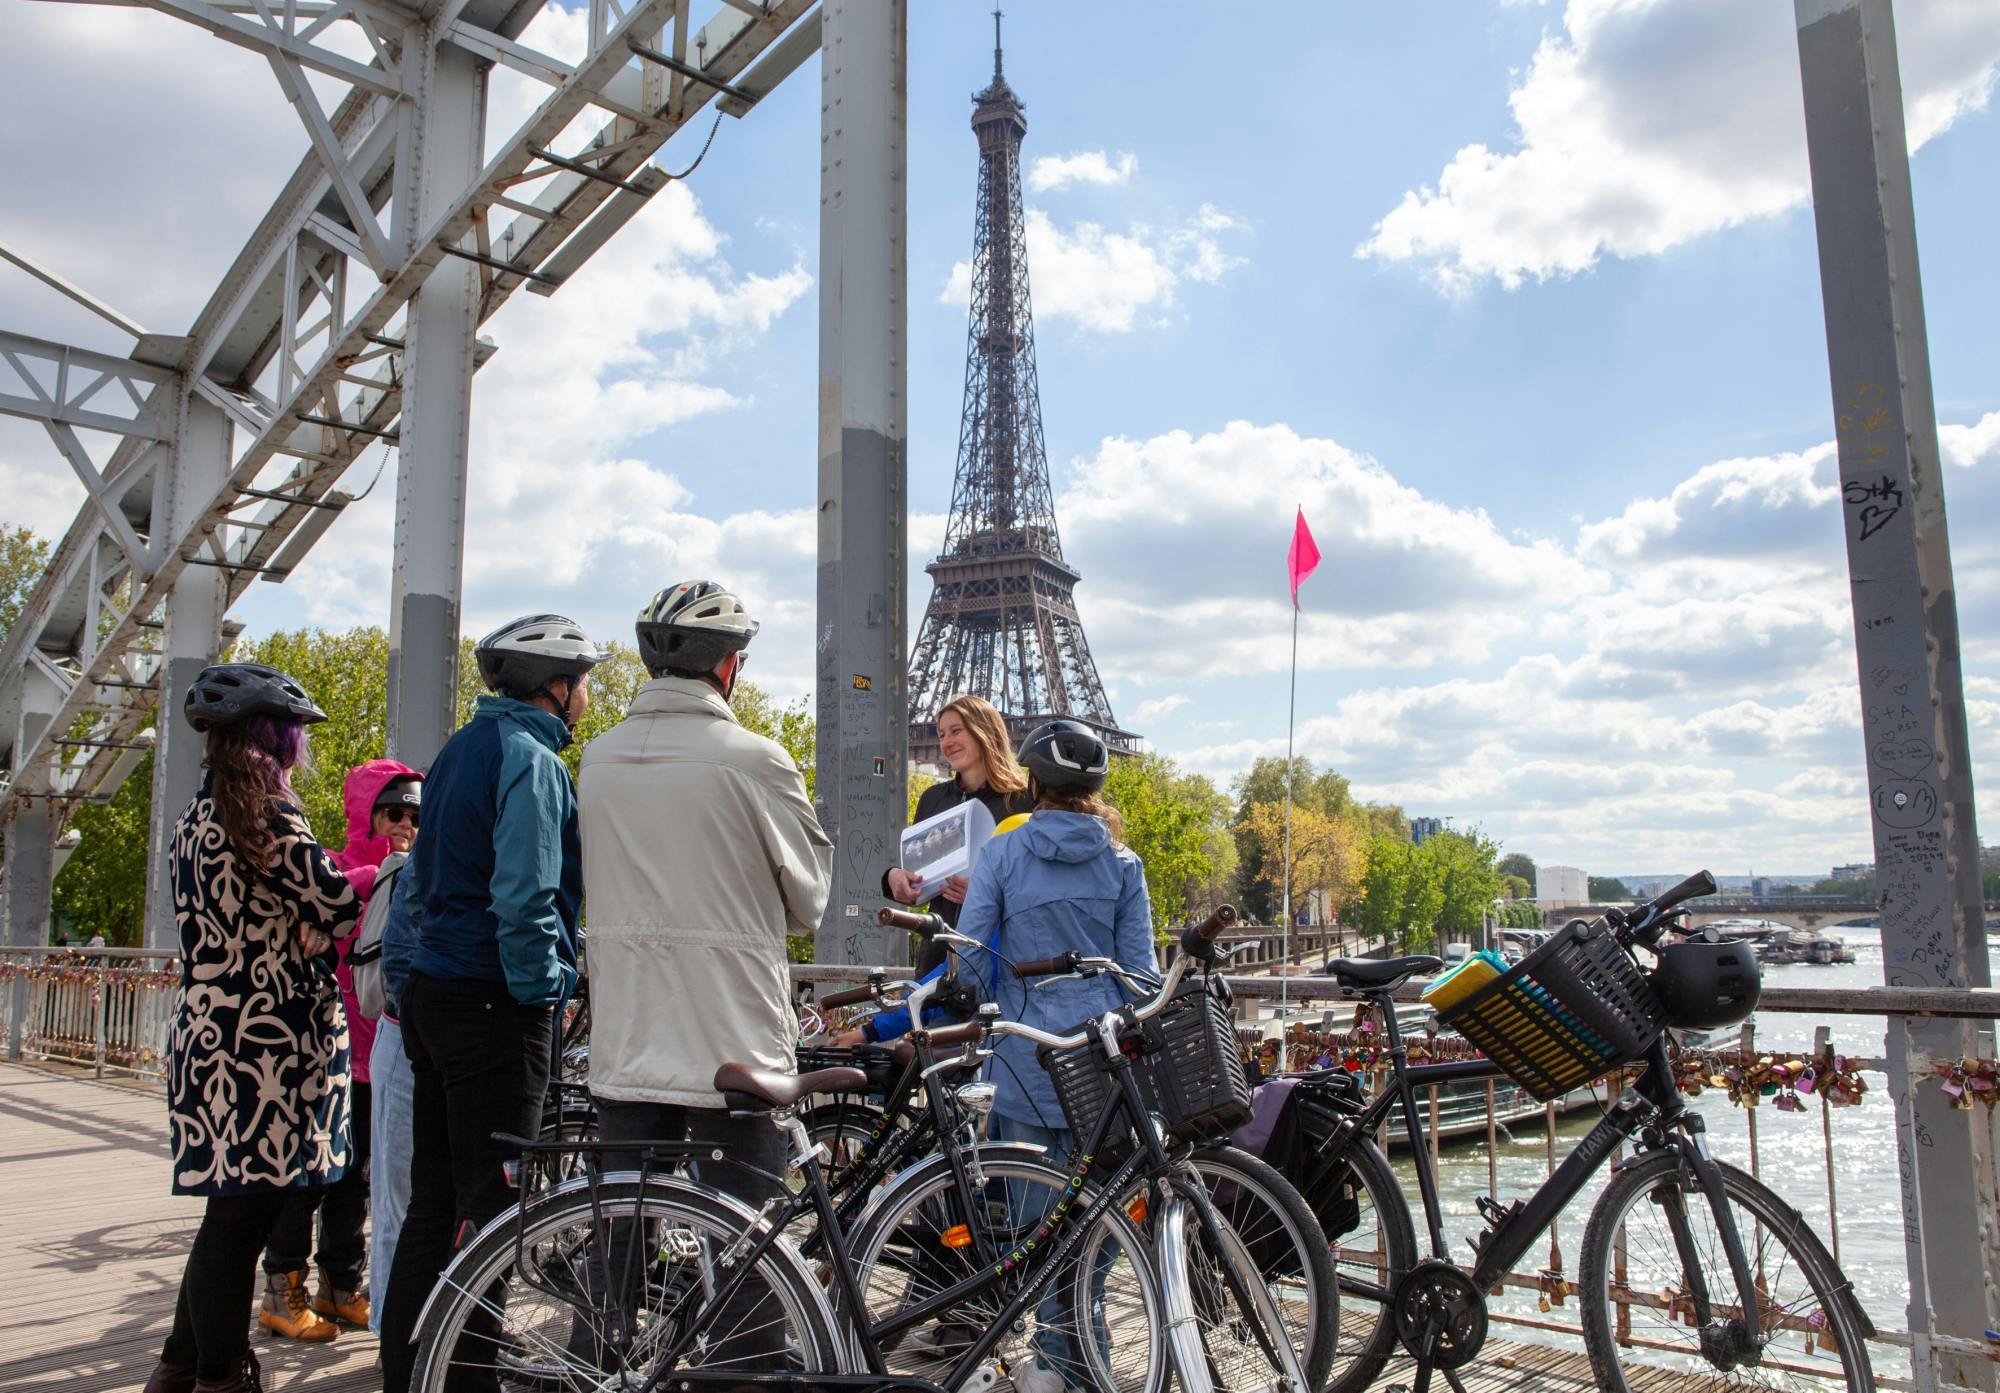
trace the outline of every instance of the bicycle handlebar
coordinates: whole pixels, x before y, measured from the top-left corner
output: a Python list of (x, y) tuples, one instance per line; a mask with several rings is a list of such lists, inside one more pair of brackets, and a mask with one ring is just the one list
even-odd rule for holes
[(1081, 955), (1074, 949), (1053, 957), (1039, 960), (1030, 960), (1015, 963), (1012, 968), (1013, 975), (1018, 979), (1075, 972), (1081, 961)]
[(1673, 909), (1687, 900), (1716, 893), (1717, 886), (1713, 875), (1705, 869), (1692, 875), (1645, 904), (1628, 911), (1612, 909), (1604, 917), (1627, 945), (1640, 944), (1650, 946), (1658, 941), (1667, 927), (1666, 918)]
[(1224, 903), (1199, 924), (1191, 925), (1183, 932), (1180, 943), (1183, 956), (1205, 963), (1212, 963), (1218, 959), (1213, 944), (1222, 931), (1234, 925), (1238, 919), (1238, 913), (1233, 905)]
[(816, 1006), (829, 1009), (866, 1002), (874, 999), (875, 991), (874, 986), (863, 986), (830, 993), (816, 998)]
[(938, 914), (917, 914), (884, 906), (878, 912), (877, 919), (880, 926), (900, 928), (928, 937), (952, 927)]

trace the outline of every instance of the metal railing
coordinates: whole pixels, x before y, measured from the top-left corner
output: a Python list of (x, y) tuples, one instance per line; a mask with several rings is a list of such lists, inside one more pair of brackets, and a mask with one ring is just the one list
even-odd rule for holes
[(166, 1048), (181, 987), (178, 954), (168, 951), (114, 948), (91, 949), (0, 947), (0, 1027), (10, 1060), (55, 1061), (91, 1067), (96, 1078), (112, 1074), (164, 1080)]
[[(1742, 1128), (1732, 1133), (1718, 1118), (1709, 1133), (1719, 1152), (1775, 1187), (1804, 1212), (1840, 1263), (1844, 1244), (1857, 1265), (1870, 1260), (1852, 1249), (1864, 1223), (1886, 1224), (1878, 1206), (1853, 1194), (1857, 1155), (1836, 1143), (1848, 1131), (1835, 1119), (1850, 1110), (1824, 1085), (1799, 1088), (1797, 1073), (1774, 1079), (1770, 1065), (1813, 1064), (1819, 1079), (1866, 1077), (1858, 1108), (1894, 1109), (1880, 1045), (1848, 1055), (1833, 1026), (1817, 1026), (1810, 1041), (1792, 1039), (1766, 1019), (1762, 1034), (1749, 1022), (1727, 1040), (1677, 1052), (1683, 1068), (1717, 1071), (1687, 1081), (1726, 1096), (1732, 1089), (1722, 1069), (1742, 1070), (1735, 1089), (1760, 1103), (1737, 1108)], [(1575, 1137), (1562, 1137), (1562, 1108), (1536, 1104), (1505, 1079), (1419, 1090), (1420, 1123), (1433, 1163), (1453, 1141), (1484, 1142), (1487, 1195), (1538, 1183), (1564, 1158)], [(1566, 1318), (1576, 1268), (1564, 1256), (1576, 1253), (1592, 1189), (1556, 1221), (1538, 1248), (1539, 1266), (1506, 1274), (1501, 1283), (1518, 1298), (1497, 1298), (1490, 1317), (1531, 1339), (1581, 1341), (1580, 1326)], [(1808, 989), (1771, 986), (1763, 990), (1757, 1017), (1840, 1017), (1945, 1016), (1990, 1021), (2000, 1016), (2000, 990), (1931, 991), (1894, 988)], [(1875, 1327), (1877, 1382), (1883, 1389), (1949, 1388), (1944, 1382), (1921, 1383), (1892, 1370), (1931, 1352), (2000, 1362), (2000, 1342), (1908, 1331), (1906, 1310), (1879, 1291), (1863, 1305)], [(1387, 1086), (1387, 1063), (1367, 1054), (1370, 1032), (1338, 1028), (1354, 1006), (1330, 977), (1293, 975), (1282, 990), (1294, 1007), (1310, 1001), (1343, 1003), (1319, 1032), (1294, 1014), (1270, 1023), (1293, 1037), (1290, 1067), (1316, 1062), (1298, 1053), (1300, 1043), (1352, 1045), (1374, 1091)], [(1281, 992), (1276, 976), (1229, 976), (1238, 1003), (1275, 1003)], [(843, 984), (864, 980), (868, 968), (794, 965), (794, 983)], [(1410, 1045), (1439, 1059), (1472, 1052), (1455, 1036), (1426, 1037), (1419, 1026)], [(1816, 1164), (1801, 1167), (1799, 1137), (1790, 1128), (1811, 1129)], [(1912, 1062), (1931, 1088), (1949, 1083), (1928, 1059)], [(1895, 1269), (1905, 1272), (1900, 1211), (1892, 1222)], [(1977, 1106), (1980, 1124), (1995, 1129), (1996, 1152), (2000, 1152), (2000, 1113)], [(1539, 1132), (1539, 1163), (1526, 1175), (1519, 1158)], [(1348, 1243), (1343, 1258), (1364, 1263), (1386, 1256)], [(1426, 983), (1417, 979), (1396, 994), (1414, 1008)], [(1622, 1081), (1617, 1076), (1596, 1087), (1599, 1103), (1615, 1097)], [(1980, 1054), (1990, 1061), (1995, 1051), (1991, 1029), (1981, 1033)], [(1393, 1157), (1399, 1118), (1379, 1138)], [(1517, 1146), (1503, 1175), (1503, 1137)], [(1620, 1305), (1657, 1298), (1620, 1292)], [(1853, 1215), (1843, 1231), (1843, 1198)], [(1466, 1126), (1469, 1107), (1481, 1120)]]

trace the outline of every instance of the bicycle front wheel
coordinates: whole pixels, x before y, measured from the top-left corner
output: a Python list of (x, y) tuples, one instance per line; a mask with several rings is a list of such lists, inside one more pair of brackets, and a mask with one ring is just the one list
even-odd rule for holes
[(1204, 1182), (1219, 1217), (1237, 1234), (1251, 1257), (1314, 1390), (1324, 1389), (1335, 1358), (1339, 1303), (1336, 1268), (1327, 1237), (1315, 1215), (1298, 1192), (1273, 1166), (1235, 1147), (1213, 1146), (1196, 1150), (1190, 1161)]
[[(1591, 1213), (1583, 1238), (1580, 1298), (1583, 1333), (1599, 1387), (1617, 1393), (1642, 1386), (1661, 1369), (1702, 1378), (1704, 1386), (1869, 1393), (1875, 1386), (1865, 1341), (1869, 1328), (1849, 1283), (1797, 1211), (1752, 1176), (1720, 1162), (1724, 1190), (1758, 1290), (1754, 1364), (1730, 1347), (1723, 1327), (1741, 1314), (1739, 1295), (1709, 1201), (1674, 1152), (1660, 1152), (1615, 1175)], [(1706, 1321), (1696, 1305), (1706, 1291)]]
[[(852, 1244), (867, 1321), (873, 1326), (997, 1264), (1005, 1274), (923, 1328), (901, 1333), (883, 1352), (886, 1372), (941, 1380), (997, 1320), (1021, 1282), (1044, 1267), (1044, 1257), (1067, 1233), (1063, 1215), (1079, 1213), (1092, 1199), (1088, 1189), (1066, 1203), (1069, 1172), (1005, 1144), (979, 1148), (978, 1165), (984, 1180), (967, 1202), (943, 1155), (934, 1156), (891, 1182)], [(1114, 1206), (1096, 1221), (1050, 1282), (1045, 1296), (1002, 1333), (988, 1355), (1019, 1389), (1022, 1371), (1059, 1376), (1065, 1385), (1101, 1393), (1163, 1393), (1168, 1371), (1160, 1290), (1144, 1243), (1125, 1212)], [(1036, 1236), (1046, 1220), (1057, 1225), (1051, 1234)]]
[(572, 1182), (484, 1231), (446, 1270), (422, 1322), (412, 1388), (423, 1393), (482, 1386), (536, 1393), (583, 1393), (629, 1382), (636, 1387), (659, 1368), (752, 1372), (788, 1368), (808, 1373), (845, 1371), (844, 1348), (819, 1285), (788, 1243), (767, 1249), (733, 1296), (711, 1312), (711, 1296), (736, 1269), (722, 1267), (719, 1258), (751, 1221), (741, 1207), (681, 1179), (606, 1179), (598, 1185), (596, 1210), (585, 1182)]

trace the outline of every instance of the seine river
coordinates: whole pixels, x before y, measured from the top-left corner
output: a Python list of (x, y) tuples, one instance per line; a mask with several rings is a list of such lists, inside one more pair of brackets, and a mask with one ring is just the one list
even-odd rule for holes
[[(1883, 1074), (1864, 1074), (1870, 1090), (1858, 1105), (1831, 1110), (1841, 1264), (1879, 1328), (1906, 1329), (1907, 1286), (1900, 1203), (1896, 1186), (1894, 1121)], [(1811, 1099), (1805, 1112), (1780, 1112), (1767, 1101), (1756, 1110), (1760, 1177), (1798, 1207), (1824, 1239), (1828, 1232), (1828, 1189), (1821, 1107)], [(1880, 1058), (1885, 1052), (1885, 1020), (1876, 1017), (1764, 1013), (1756, 1018), (1759, 1054), (1808, 1053), (1817, 1027), (1828, 1026), (1837, 1053)], [(1484, 1138), (1446, 1150), (1440, 1176), (1446, 1234), (1459, 1261), (1470, 1254), (1463, 1239), (1482, 1228), (1473, 1200), (1489, 1186), (1487, 1149)], [(1765, 984), (1792, 987), (1867, 987), (1883, 985), (1881, 944), (1873, 928), (1823, 931), (1846, 940), (1858, 957), (1854, 964), (1766, 966)], [(1546, 1174), (1548, 1162), (1546, 1127), (1529, 1122), (1497, 1146), (1498, 1196), (1503, 1205), (1530, 1194)], [(1745, 1110), (1732, 1104), (1723, 1090), (1708, 1090), (1694, 1102), (1708, 1118), (1711, 1143), (1719, 1156), (1748, 1169), (1750, 1149)], [(1604, 1172), (1559, 1220), (1558, 1233), (1565, 1272), (1577, 1272), (1583, 1226), (1604, 1177)], [(1557, 1130), (1557, 1160), (1589, 1129), (1595, 1113), (1578, 1111), (1561, 1118)], [(1495, 1304), (1532, 1315), (1537, 1303), (1533, 1293), (1512, 1293)], [(1545, 1265), (1550, 1251), (1546, 1237), (1521, 1267)], [(1415, 1203), (1416, 1181), (1406, 1161), (1397, 1159), (1407, 1192)]]

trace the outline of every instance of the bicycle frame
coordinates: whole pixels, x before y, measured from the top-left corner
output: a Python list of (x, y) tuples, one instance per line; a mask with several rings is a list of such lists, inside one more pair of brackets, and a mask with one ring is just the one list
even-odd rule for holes
[[(1663, 1033), (1645, 1054), (1646, 1067), (1534, 1193), (1505, 1212), (1475, 1243), (1478, 1255), (1470, 1276), (1479, 1290), (1493, 1289), (1621, 1145), (1641, 1133), (1641, 1154), (1664, 1149), (1675, 1150), (1709, 1202), (1736, 1287), (1739, 1313), (1759, 1310), (1753, 1274), (1724, 1191), (1721, 1173), (1707, 1148), (1704, 1118), (1689, 1108), (1677, 1090)], [(1388, 992), (1368, 992), (1361, 995), (1383, 1008), (1393, 1084), (1351, 1116), (1314, 1158), (1323, 1167), (1335, 1166), (1355, 1140), (1373, 1133), (1391, 1108), (1400, 1104), (1434, 1257), (1449, 1261), (1435, 1178), (1416, 1108), (1416, 1087), (1504, 1076), (1488, 1059), (1411, 1065)], [(1685, 1208), (1676, 1194), (1667, 1203), (1668, 1223), (1691, 1284), (1697, 1321), (1706, 1326), (1714, 1309), (1700, 1263), (1696, 1261)], [(1358, 1291), (1372, 1290), (1358, 1279), (1350, 1284)], [(1370, 1291), (1379, 1300), (1390, 1293)]]

